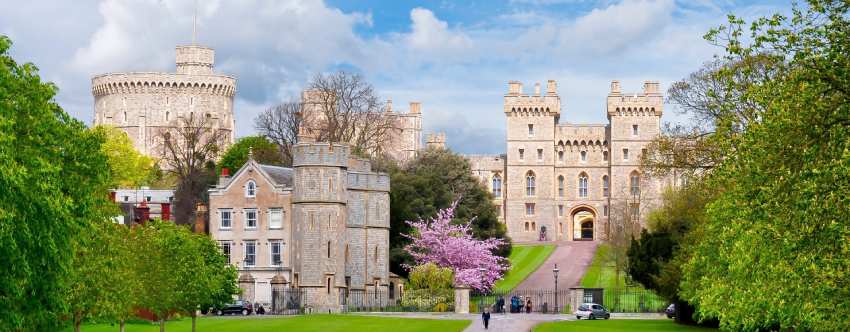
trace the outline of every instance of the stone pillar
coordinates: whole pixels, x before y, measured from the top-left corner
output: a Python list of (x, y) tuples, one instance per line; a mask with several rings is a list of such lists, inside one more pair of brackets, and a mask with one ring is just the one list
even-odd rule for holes
[(255, 278), (249, 273), (245, 272), (239, 277), (238, 282), (240, 289), (241, 287), (242, 293), (239, 299), (253, 303), (255, 298), (254, 289)]
[(584, 288), (570, 288), (569, 295), (569, 300), (570, 310), (569, 315), (576, 311), (579, 305), (583, 303), (584, 299)]
[(469, 302), (470, 288), (464, 285), (460, 285), (455, 287), (455, 313), (462, 314), (469, 314)]
[(285, 308), (285, 303), (281, 303), (278, 299), (284, 300), (283, 294), (282, 294), (288, 283), (288, 282), (284, 276), (280, 274), (275, 275), (270, 282), (272, 292), (271, 296), (272, 308), (271, 307), (272, 313), (278, 313)]

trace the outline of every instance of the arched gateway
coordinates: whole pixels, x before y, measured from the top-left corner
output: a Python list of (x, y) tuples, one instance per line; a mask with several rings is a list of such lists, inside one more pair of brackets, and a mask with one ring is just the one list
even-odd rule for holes
[(578, 208), (573, 213), (573, 240), (586, 241), (590, 241), (594, 240), (594, 231), (595, 215), (592, 210), (584, 208)]

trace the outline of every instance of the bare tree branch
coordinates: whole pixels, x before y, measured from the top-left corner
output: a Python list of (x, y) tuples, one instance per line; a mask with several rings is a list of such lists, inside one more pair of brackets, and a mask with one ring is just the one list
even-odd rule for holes
[(291, 147), (297, 142), (297, 138), (302, 122), (302, 106), (301, 102), (294, 102), (290, 101), (277, 105), (262, 112), (255, 120), (255, 129), (261, 134), (279, 146), (283, 162), (285, 166), (291, 166), (292, 162), (292, 158)]

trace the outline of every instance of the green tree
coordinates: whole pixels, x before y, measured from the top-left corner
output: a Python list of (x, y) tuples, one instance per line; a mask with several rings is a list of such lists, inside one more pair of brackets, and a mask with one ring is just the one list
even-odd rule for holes
[(86, 129), (85, 125), (69, 116), (53, 101), (57, 90), (54, 85), (42, 82), (34, 65), (27, 63), (20, 66), (7, 54), (12, 42), (6, 37), (0, 35), (0, 267), (0, 331), (36, 331), (55, 330), (67, 308), (64, 300), (73, 254), (74, 239), (88, 222), (108, 219), (110, 205), (106, 193), (110, 184), (108, 159), (100, 150), (105, 138)]
[(400, 234), (410, 234), (411, 228), (405, 221), (417, 220), (421, 217), (435, 215), (438, 209), (450, 207), (453, 201), (460, 199), (455, 212), (455, 220), (468, 220), (473, 218), (473, 234), (477, 239), (504, 238), (508, 244), (501, 247), (497, 255), (507, 257), (510, 252), (510, 243), (507, 237), (505, 225), (498, 221), (498, 210), (492, 202), (492, 196), (481, 182), (473, 176), (468, 160), (446, 149), (429, 149), (421, 152), (419, 156), (403, 167), (388, 165), (384, 162), (380, 163), (380, 167), (389, 171), (391, 176), (390, 209), (390, 222), (391, 270), (400, 275), (408, 275), (402, 264), (414, 265), (412, 259), (404, 250), (404, 246), (410, 242)]
[[(726, 152), (725, 157), (711, 172), (708, 187), (723, 190), (707, 205), (705, 221), (694, 229), (703, 235), (692, 245), (687, 245), (688, 259), (682, 266), (681, 297), (698, 306), (700, 317), (718, 317), (722, 328), (732, 330), (850, 330), (850, 247), (847, 240), (850, 236), (850, 180), (850, 37), (850, 3), (843, 1), (812, 1), (803, 7), (795, 6), (790, 18), (779, 15), (758, 19), (747, 27), (742, 19), (731, 16), (728, 25), (712, 31), (707, 38), (725, 47), (729, 61), (738, 61), (756, 56), (763, 58), (773, 74), (769, 80), (731, 88), (740, 92), (741, 103), (757, 105), (753, 119), (740, 134), (723, 140), (718, 146)], [(737, 104), (717, 106), (728, 110), (741, 105)], [(718, 75), (731, 75), (729, 71), (721, 70)]]
[(178, 308), (185, 314), (192, 318), (192, 332), (196, 331), (197, 310), (213, 307), (219, 307), (231, 301), (233, 295), (238, 294), (239, 290), (237, 283), (237, 271), (227, 260), (214, 240), (205, 234), (198, 234), (181, 231), (181, 233), (186, 239), (183, 246), (179, 248), (182, 258), (172, 268), (177, 275), (179, 284), (183, 285), (180, 294), (174, 294), (179, 297)]
[(112, 186), (118, 188), (131, 188), (149, 184), (153, 179), (154, 175), (154, 161), (153, 159), (138, 152), (134, 147), (128, 135), (123, 131), (115, 127), (107, 126), (95, 126), (92, 130), (105, 137), (105, 142), (101, 149), (104, 154), (108, 156), (110, 169), (111, 170)]
[(410, 272), (408, 278), (408, 288), (412, 290), (418, 290), (422, 289), (433, 290), (445, 290), (454, 288), (454, 277), (452, 269), (447, 267), (442, 268), (433, 263), (428, 263), (415, 266)]
[(235, 144), (231, 145), (223, 155), (217, 166), (220, 175), (221, 169), (226, 168), (233, 172), (237, 171), (247, 162), (249, 151), (253, 154), (253, 159), (262, 164), (277, 165), (284, 166), (279, 146), (273, 143), (263, 136), (247, 136), (239, 139)]

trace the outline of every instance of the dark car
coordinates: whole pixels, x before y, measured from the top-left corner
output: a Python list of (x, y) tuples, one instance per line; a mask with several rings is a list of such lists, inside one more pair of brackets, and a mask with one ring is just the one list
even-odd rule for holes
[(576, 318), (580, 320), (580, 319), (584, 318), (591, 319), (601, 318), (608, 319), (610, 318), (610, 312), (603, 306), (599, 304), (591, 303), (582, 303), (579, 307), (575, 312)]
[(670, 304), (665, 310), (666, 316), (669, 318), (675, 318), (675, 304)]
[(215, 313), (218, 315), (231, 314), (235, 314), (250, 315), (253, 311), (253, 306), (250, 302), (238, 300), (234, 302), (226, 305), (216, 310)]

